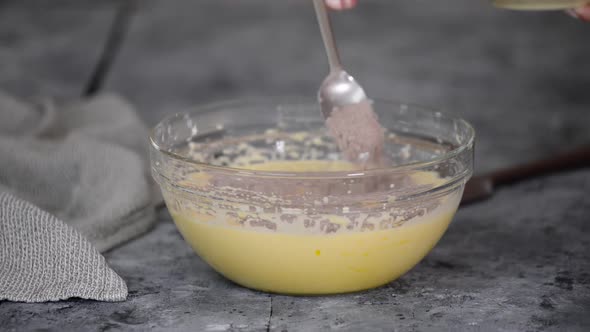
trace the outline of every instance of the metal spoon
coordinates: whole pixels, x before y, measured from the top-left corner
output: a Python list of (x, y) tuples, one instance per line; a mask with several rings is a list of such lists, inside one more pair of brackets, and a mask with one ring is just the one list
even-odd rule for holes
[(325, 119), (329, 118), (333, 110), (347, 105), (356, 104), (367, 99), (364, 89), (357, 83), (355, 79), (344, 70), (341, 64), (334, 39), (329, 16), (324, 1), (326, 0), (313, 0), (315, 9), (323, 40), (327, 54), (330, 68), (330, 72), (321, 85), (318, 92), (318, 98), (321, 108), (322, 113)]

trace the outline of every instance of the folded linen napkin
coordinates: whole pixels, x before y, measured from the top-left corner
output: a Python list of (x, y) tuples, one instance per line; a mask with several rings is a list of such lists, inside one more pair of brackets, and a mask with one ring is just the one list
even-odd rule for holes
[(73, 297), (109, 301), (125, 300), (127, 293), (126, 284), (108, 265), (100, 253), (131, 239), (148, 230), (155, 220), (154, 204), (160, 200), (149, 177), (146, 142), (148, 131), (130, 105), (115, 95), (104, 95), (85, 100), (56, 105), (48, 102), (34, 104), (22, 102), (0, 92), (0, 300), (33, 302), (54, 301)]

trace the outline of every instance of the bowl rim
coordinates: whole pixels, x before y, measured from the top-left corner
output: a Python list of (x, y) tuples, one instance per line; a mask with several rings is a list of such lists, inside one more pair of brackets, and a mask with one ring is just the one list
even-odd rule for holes
[[(402, 102), (387, 98), (371, 98), (371, 100), (381, 103), (394, 104), (409, 107), (414, 112), (432, 115), (458, 122), (467, 129), (468, 138), (466, 142), (439, 156), (427, 161), (420, 161), (389, 167), (378, 167), (352, 171), (301, 172), (254, 170), (224, 166), (218, 166), (201, 162), (163, 148), (156, 142), (155, 133), (157, 128), (176, 117), (197, 114), (204, 114), (224, 107), (254, 104), (264, 104), (275, 103), (276, 105), (289, 104), (312, 105), (312, 99), (304, 97), (282, 96), (271, 96), (269, 97), (257, 97), (237, 98), (207, 103), (191, 107), (186, 111), (173, 113), (165, 117), (151, 128), (149, 138), (151, 147), (157, 151), (175, 160), (194, 165), (206, 171), (213, 171), (218, 174), (223, 173), (230, 175), (234, 175), (258, 177), (295, 178), (299, 179), (320, 178), (353, 178), (378, 175), (385, 173), (403, 173), (413, 170), (418, 170), (438, 164), (457, 156), (474, 147), (476, 133), (472, 125), (461, 117), (457, 117), (414, 103)], [(469, 176), (472, 172), (472, 167), (468, 167), (467, 171), (452, 178), (458, 178)]]

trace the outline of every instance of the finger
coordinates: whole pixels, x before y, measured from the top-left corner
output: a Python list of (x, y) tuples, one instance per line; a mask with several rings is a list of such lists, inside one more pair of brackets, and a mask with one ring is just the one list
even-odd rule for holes
[(578, 19), (590, 22), (590, 5), (586, 5), (586, 6), (574, 9), (567, 10), (567, 13), (572, 16)]
[(586, 5), (586, 6), (579, 8), (575, 10), (578, 17), (579, 18), (585, 21), (590, 21), (590, 5)]
[(349, 9), (355, 7), (357, 3), (357, 0), (325, 0), (327, 6), (332, 9), (336, 10), (340, 10)]

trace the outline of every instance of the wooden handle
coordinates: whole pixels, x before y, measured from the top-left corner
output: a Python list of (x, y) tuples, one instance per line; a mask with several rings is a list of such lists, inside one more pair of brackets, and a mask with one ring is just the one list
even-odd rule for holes
[(487, 175), (492, 179), (494, 185), (500, 185), (507, 184), (522, 180), (527, 178), (544, 175), (555, 172), (576, 169), (586, 167), (590, 167), (590, 145), (586, 145), (570, 151), (556, 155), (553, 157), (538, 161), (533, 162), (510, 168), (493, 172)]

